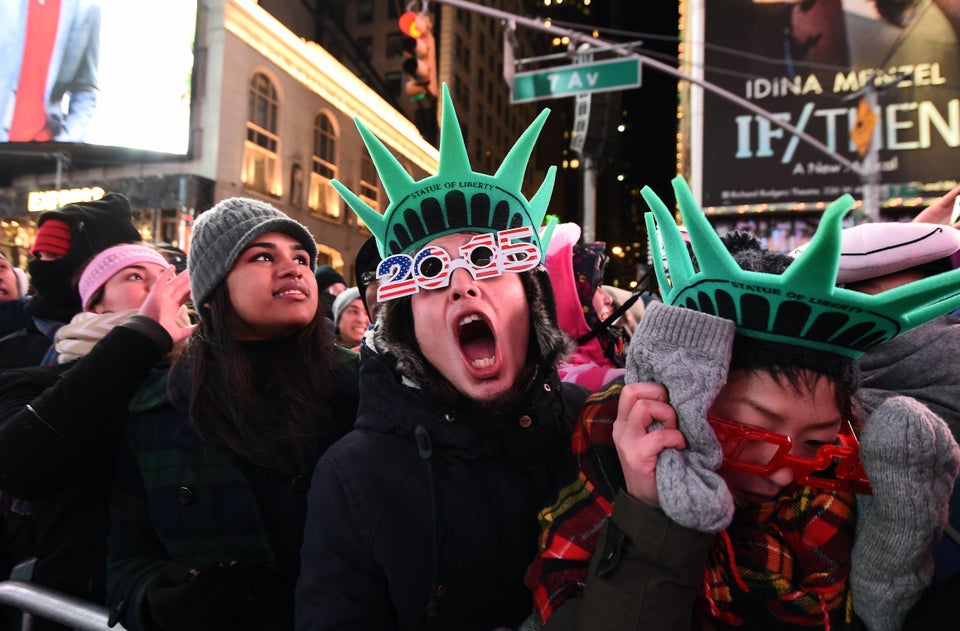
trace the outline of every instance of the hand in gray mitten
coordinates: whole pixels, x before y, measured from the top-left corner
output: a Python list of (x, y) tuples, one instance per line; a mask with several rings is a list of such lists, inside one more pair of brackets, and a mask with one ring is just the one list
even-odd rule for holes
[(668, 448), (662, 451), (655, 466), (660, 505), (665, 514), (680, 525), (707, 533), (719, 532), (728, 526), (734, 513), (733, 499), (724, 481), (715, 472), (722, 462), (722, 449), (706, 418), (707, 410), (726, 381), (735, 329), (732, 321), (692, 310), (651, 302), (631, 339), (625, 377), (625, 383), (654, 382), (662, 384), (668, 391), (671, 404), (676, 411), (678, 427), (688, 443), (684, 450)]
[(898, 631), (910, 609), (933, 579), (932, 549), (942, 532), (948, 517), (948, 503), (960, 464), (960, 450), (945, 422), (923, 405), (910, 397), (894, 396), (883, 402), (869, 417), (860, 436), (862, 462), (871, 484), (873, 496), (857, 495), (858, 511), (855, 540), (852, 553), (850, 581), (854, 610), (871, 631)]

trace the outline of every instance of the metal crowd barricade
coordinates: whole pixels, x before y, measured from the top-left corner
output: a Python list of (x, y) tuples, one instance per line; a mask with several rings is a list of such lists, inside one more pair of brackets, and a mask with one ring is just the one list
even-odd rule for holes
[(24, 611), (22, 631), (29, 631), (33, 616), (38, 616), (80, 631), (125, 631), (119, 623), (112, 627), (108, 627), (109, 610), (105, 607), (32, 583), (15, 580), (0, 581), (0, 605), (8, 605)]

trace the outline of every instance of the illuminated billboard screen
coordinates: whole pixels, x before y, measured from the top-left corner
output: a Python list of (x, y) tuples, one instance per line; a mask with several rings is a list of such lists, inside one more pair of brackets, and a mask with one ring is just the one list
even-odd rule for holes
[(13, 143), (61, 142), (125, 148), (186, 156), (189, 150), (190, 111), (197, 12), (197, 0), (165, 0), (159, 3), (142, 0), (0, 0), (0, 142)]
[[(812, 0), (808, 2), (772, 2), (764, 0), (713, 0), (695, 4), (704, 15), (689, 15), (685, 30), (688, 53), (698, 46), (690, 72), (776, 115), (866, 170), (874, 163), (881, 203), (892, 198), (939, 196), (957, 184), (956, 148), (960, 145), (960, 49), (956, 27), (960, 27), (960, 10), (942, 8), (932, 1), (892, 2), (881, 0)], [(688, 120), (690, 168), (705, 207), (737, 207), (745, 205), (829, 202), (846, 191), (861, 199), (863, 177), (782, 128), (730, 100), (705, 89), (701, 109), (695, 108)]]

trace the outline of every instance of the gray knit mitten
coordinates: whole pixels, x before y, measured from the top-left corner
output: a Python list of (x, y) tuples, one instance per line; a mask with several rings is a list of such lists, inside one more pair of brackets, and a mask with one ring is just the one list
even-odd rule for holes
[(946, 423), (922, 404), (909, 397), (895, 396), (887, 399), (870, 415), (860, 436), (862, 461), (871, 484), (873, 495), (857, 495), (858, 511), (855, 540), (852, 553), (850, 581), (854, 610), (871, 631), (899, 631), (910, 609), (934, 578), (932, 549), (947, 522), (949, 500), (960, 465), (960, 451)]
[(660, 505), (665, 514), (680, 525), (703, 532), (716, 533), (726, 528), (732, 519), (734, 510), (732, 495), (722, 478), (715, 472), (722, 462), (721, 446), (706, 419), (707, 410), (726, 381), (735, 329), (733, 321), (691, 310), (654, 302), (648, 306), (631, 340), (626, 366), (625, 383), (656, 382), (667, 388), (671, 404), (676, 411), (679, 429), (687, 441), (686, 450), (665, 449), (657, 459), (656, 474)]

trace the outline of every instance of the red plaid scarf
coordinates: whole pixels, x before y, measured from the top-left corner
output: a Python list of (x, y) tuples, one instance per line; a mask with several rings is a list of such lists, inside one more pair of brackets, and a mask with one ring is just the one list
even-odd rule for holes
[[(849, 559), (853, 536), (853, 495), (815, 491), (807, 487), (794, 487), (776, 501), (759, 506), (739, 505), (733, 524), (716, 538), (705, 568), (700, 603), (712, 616), (728, 624), (739, 625), (742, 613), (761, 602), (772, 615), (795, 624), (830, 628), (830, 623), (847, 618)], [(542, 621), (546, 623), (556, 607), (587, 580), (589, 560), (612, 508), (615, 493), (625, 484), (611, 435), (622, 384), (616, 384), (589, 397), (575, 427), (571, 444), (581, 466), (578, 479), (562, 491), (556, 503), (544, 509), (539, 516), (542, 529), (539, 555), (527, 570), (526, 579)]]
[(738, 504), (734, 522), (716, 538), (708, 559), (701, 591), (701, 605), (710, 615), (732, 626), (740, 626), (745, 614), (763, 606), (776, 618), (801, 626), (815, 626), (830, 630), (831, 623), (850, 622), (846, 602), (849, 595), (847, 583), (854, 528), (854, 502), (852, 493), (829, 492), (803, 487), (791, 487), (774, 501), (760, 505)]
[(539, 516), (542, 532), (540, 544), (541, 553), (527, 570), (526, 583), (533, 593), (535, 604), (544, 624), (557, 606), (586, 581), (590, 557), (605, 523), (611, 512), (615, 493), (624, 483), (611, 433), (623, 384), (615, 384), (590, 396), (585, 403), (573, 432), (571, 446), (579, 462), (580, 472), (576, 481), (562, 490), (555, 504), (544, 509)]

